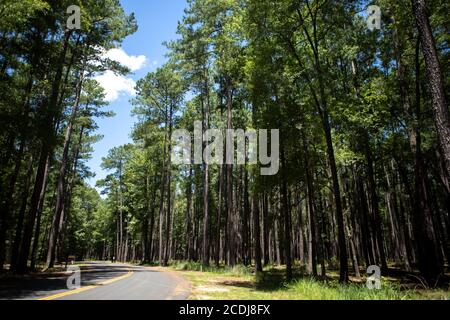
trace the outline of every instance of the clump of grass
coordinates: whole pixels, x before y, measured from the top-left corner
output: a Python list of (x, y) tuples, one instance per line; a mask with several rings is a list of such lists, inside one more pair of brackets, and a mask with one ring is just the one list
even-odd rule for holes
[(400, 287), (394, 284), (386, 283), (383, 284), (381, 290), (374, 290), (368, 289), (365, 285), (352, 283), (343, 285), (335, 282), (325, 282), (316, 280), (312, 278), (305, 278), (296, 281), (290, 284), (286, 285), (286, 289), (294, 293), (297, 292), (301, 297), (301, 299), (310, 300), (403, 300), (415, 298), (411, 292), (402, 290)]
[(200, 272), (206, 271), (204, 267), (201, 263), (195, 262), (176, 262), (171, 266), (177, 270), (188, 271), (202, 271)]
[(200, 263), (196, 262), (177, 262), (173, 264), (172, 263), (172, 267), (177, 270), (184, 271), (193, 271), (213, 273), (217, 274), (235, 276), (248, 276), (252, 275), (252, 269), (249, 267), (241, 265), (237, 265), (232, 267), (224, 266), (216, 267), (218, 266), (206, 266)]

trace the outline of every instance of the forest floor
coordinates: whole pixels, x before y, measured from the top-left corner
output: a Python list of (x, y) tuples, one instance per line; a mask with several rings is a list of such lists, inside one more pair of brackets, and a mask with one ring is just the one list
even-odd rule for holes
[(327, 271), (327, 277), (325, 281), (305, 276), (304, 270), (296, 269), (294, 273), (294, 281), (287, 283), (284, 279), (284, 268), (276, 267), (265, 268), (263, 275), (255, 276), (249, 268), (239, 266), (231, 269), (219, 268), (204, 268), (199, 265), (191, 263), (179, 263), (171, 266), (170, 268), (179, 272), (191, 282), (192, 288), (189, 299), (194, 300), (422, 300), (426, 299), (443, 300), (450, 300), (450, 291), (448, 286), (441, 289), (426, 289), (419, 281), (407, 280), (403, 277), (382, 277), (382, 290), (368, 290), (364, 279), (351, 278), (351, 283), (347, 285), (338, 284), (338, 272)]

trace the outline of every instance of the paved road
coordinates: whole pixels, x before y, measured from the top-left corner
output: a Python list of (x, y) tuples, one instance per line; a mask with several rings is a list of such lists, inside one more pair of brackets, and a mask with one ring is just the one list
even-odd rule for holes
[(81, 265), (81, 288), (72, 290), (67, 289), (67, 274), (44, 275), (28, 277), (21, 279), (0, 279), (0, 299), (17, 300), (182, 300), (187, 298), (189, 294), (189, 283), (181, 277), (170, 272), (162, 272), (156, 269), (125, 264), (114, 264), (98, 262), (94, 262)]

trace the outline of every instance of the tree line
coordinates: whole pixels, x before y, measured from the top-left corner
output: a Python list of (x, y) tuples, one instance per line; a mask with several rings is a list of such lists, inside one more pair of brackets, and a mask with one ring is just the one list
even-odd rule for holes
[[(103, 104), (94, 82), (89, 92), (89, 74), (104, 68), (124, 69), (107, 61), (93, 64), (99, 45), (107, 48), (135, 30), (134, 19), (125, 16), (115, 0), (112, 14), (99, 2), (81, 1), (92, 6), (88, 15), (94, 22), (107, 11), (115, 19), (85, 32), (65, 33), (54, 16), (61, 4), (45, 10), (50, 1), (31, 1), (40, 15), (30, 19), (30, 12), (4, 26), (2, 53), (2, 102), (2, 135), (2, 211), (2, 246), (3, 257), (11, 251), (11, 267), (15, 271), (13, 255), (17, 234), (21, 247), (16, 270), (25, 271), (30, 254), (27, 243), (35, 239), (40, 258), (49, 266), (71, 252), (87, 259), (112, 259), (166, 265), (175, 260), (195, 261), (205, 265), (253, 265), (257, 273), (269, 264), (286, 265), (286, 278), (291, 280), (295, 266), (305, 266), (312, 276), (326, 276), (328, 270), (340, 270), (340, 282), (348, 282), (350, 274), (361, 277), (363, 267), (378, 265), (386, 275), (390, 270), (417, 271), (432, 285), (442, 276), (450, 257), (450, 119), (446, 93), (448, 89), (448, 2), (440, 0), (374, 1), (382, 10), (382, 29), (370, 31), (363, 13), (369, 2), (363, 1), (299, 0), (190, 0), (178, 28), (179, 39), (167, 42), (168, 62), (138, 81), (132, 103), (137, 122), (132, 133), (133, 143), (112, 149), (101, 165), (110, 174), (97, 183), (105, 198), (82, 182), (89, 173), (82, 160), (94, 138), (93, 111)], [(257, 165), (174, 164), (175, 129), (194, 130), (194, 121), (202, 121), (202, 129), (280, 129), (280, 172), (273, 176), (261, 176)], [(30, 122), (24, 131), (23, 114)]]
[(82, 9), (81, 13), (83, 29), (71, 29), (67, 27), (67, 9), (74, 1), (54, 1), (32, 0), (18, 1), (4, 0), (0, 5), (0, 83), (1, 145), (0, 164), (0, 211), (0, 271), (8, 261), (10, 271), (24, 273), (36, 268), (37, 263), (45, 262), (46, 268), (52, 268), (65, 254), (69, 226), (75, 219), (72, 210), (76, 204), (74, 197), (81, 192), (80, 188), (86, 188), (84, 180), (93, 174), (84, 164), (91, 151), (91, 145), (100, 138), (95, 133), (97, 126), (94, 119), (113, 115), (100, 109), (106, 104), (104, 91), (93, 78), (98, 73), (109, 69), (122, 74), (129, 71), (115, 62), (104, 58), (104, 52), (119, 45), (126, 36), (136, 31), (137, 26), (133, 16), (126, 16), (118, 0), (86, 1), (76, 1)]

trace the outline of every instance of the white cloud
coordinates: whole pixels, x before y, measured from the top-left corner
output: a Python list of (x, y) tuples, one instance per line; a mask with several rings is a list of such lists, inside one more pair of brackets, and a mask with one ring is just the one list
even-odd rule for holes
[(133, 79), (129, 78), (119, 75), (114, 74), (114, 72), (108, 70), (104, 73), (95, 77), (95, 80), (99, 82), (100, 86), (104, 88), (106, 96), (105, 98), (108, 102), (112, 102), (118, 99), (120, 94), (123, 93), (131, 96), (135, 95), (135, 87), (136, 83)]
[[(106, 97), (105, 98), (108, 102), (112, 102), (118, 99), (121, 94), (132, 96), (135, 95), (135, 89), (136, 82), (132, 79), (126, 76), (118, 75), (108, 69), (107, 71), (94, 77), (99, 82), (100, 86), (105, 90)], [(113, 48), (103, 53), (103, 58), (108, 58), (119, 63), (124, 66), (128, 67), (133, 72), (141, 69), (146, 65), (147, 61), (146, 56), (142, 55), (137, 56), (129, 55), (121, 48)]]
[(146, 56), (142, 55), (137, 56), (129, 55), (121, 48), (115, 48), (108, 50), (104, 55), (105, 58), (108, 58), (114, 61), (116, 61), (123, 65), (127, 67), (133, 72), (138, 70), (144, 67), (147, 61), (147, 60)]

